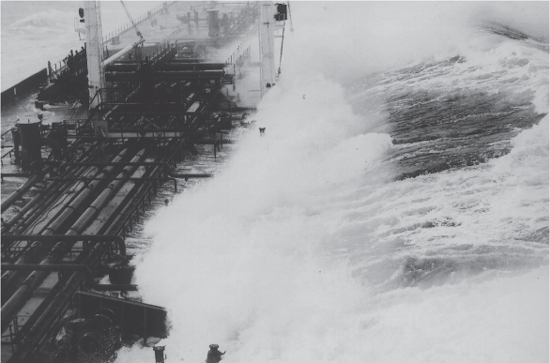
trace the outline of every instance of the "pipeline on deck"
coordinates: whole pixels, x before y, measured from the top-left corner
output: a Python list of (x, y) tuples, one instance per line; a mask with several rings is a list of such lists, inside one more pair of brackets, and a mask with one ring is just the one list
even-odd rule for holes
[[(123, 294), (136, 288), (131, 282), (131, 271), (124, 238), (161, 186), (176, 179), (209, 178), (211, 174), (179, 171), (173, 166), (188, 153), (194, 153), (194, 144), (211, 143), (215, 154), (225, 142), (220, 131), (231, 127), (231, 109), (225, 109), (220, 117), (211, 116), (223, 104), (232, 106), (221, 91), (234, 64), (207, 62), (207, 51), (249, 36), (250, 25), (256, 23), (258, 8), (247, 3), (222, 27), (209, 25), (210, 37), (202, 36), (197, 17), (192, 39), (177, 39), (183, 32), (172, 32), (168, 40), (152, 46), (141, 43), (135, 49), (110, 62), (105, 68), (106, 87), (95, 95), (102, 101), (82, 120), (68, 120), (46, 127), (40, 122), (19, 123), (11, 132), (13, 143), (6, 157), (14, 156), (24, 172), (3, 174), (3, 178), (24, 176), (29, 179), (2, 202), (2, 335), (4, 343), (2, 353), (7, 362), (53, 361), (70, 357), (78, 361), (106, 358), (117, 346), (105, 342), (127, 342), (154, 336), (166, 336), (165, 312), (162, 308), (101, 294), (93, 291), (116, 290)], [(41, 93), (42, 103), (57, 95), (64, 86), (76, 87), (85, 75), (81, 61), (57, 74), (55, 83)], [(230, 57), (242, 62), (250, 57), (249, 48), (240, 48)], [(108, 273), (111, 283), (98, 283), (96, 279)], [(66, 335), (56, 341), (55, 336), (63, 328)], [(43, 154), (45, 144), (52, 152), (45, 158)], [(238, 120), (245, 109), (236, 108)]]

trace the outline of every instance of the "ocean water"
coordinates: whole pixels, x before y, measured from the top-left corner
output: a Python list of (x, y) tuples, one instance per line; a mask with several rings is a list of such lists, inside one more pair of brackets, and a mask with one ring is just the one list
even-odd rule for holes
[[(204, 362), (209, 344), (216, 343), (225, 351), (224, 362), (547, 362), (549, 358), (548, 177), (548, 3), (502, 2), (291, 2), (292, 32), (287, 29), (281, 79), (263, 99), (252, 119), (267, 132), (262, 138), (255, 127), (241, 133), (224, 163), (218, 165), (215, 177), (186, 189), (145, 223), (142, 237), (151, 242), (136, 259), (136, 281), (145, 302), (167, 307), (171, 335), (163, 341), (169, 361)], [(120, 350), (116, 362), (151, 362), (154, 356), (152, 349), (137, 345)]]
[[(75, 21), (78, 17), (78, 9), (82, 6), (82, 2), (74, 1), (1, 1), (0, 5), (1, 11), (1, 87), (2, 91), (17, 84), (31, 75), (47, 67), (47, 62), (51, 61), (52, 65), (61, 61), (67, 56), (71, 49), (75, 51), (80, 50), (84, 44), (75, 30)], [(101, 1), (101, 10), (104, 35), (130, 22), (120, 1)], [(159, 5), (159, 2), (149, 1), (131, 1), (125, 3), (127, 9), (131, 16), (136, 18)]]
[[(170, 337), (163, 341), (169, 361), (204, 361), (210, 343), (219, 343), (225, 362), (548, 362), (548, 348), (548, 164), (548, 3), (463, 3), (291, 2), (294, 32), (286, 32), (282, 78), (260, 103), (254, 119), (267, 130), (262, 138), (255, 129), (243, 134), (228, 161), (220, 168), (214, 178), (183, 192), (145, 224), (145, 233), (152, 242), (137, 261), (136, 280), (146, 301), (169, 309)], [(152, 350), (138, 345), (120, 350), (117, 362), (146, 362), (153, 358)]]

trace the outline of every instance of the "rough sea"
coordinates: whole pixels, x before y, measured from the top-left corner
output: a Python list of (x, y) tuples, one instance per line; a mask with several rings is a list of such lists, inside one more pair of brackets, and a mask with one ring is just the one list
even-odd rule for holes
[[(408, 363), (447, 362), (549, 362), (549, 253), (548, 2), (292, 2), (285, 40), (281, 77), (251, 116), (257, 126), (239, 131), (230, 154), (217, 168), (215, 177), (187, 188), (145, 222), (143, 236), (150, 242), (134, 261), (137, 267), (135, 279), (145, 302), (167, 307), (171, 336), (159, 344), (166, 345), (167, 362), (204, 362), (209, 344), (219, 343), (226, 363), (383, 362)], [(152, 362), (154, 352), (139, 345), (121, 349), (116, 362)], [(257, 127), (267, 127), (264, 137), (259, 135)]]
[[(2, 1), (0, 2), (1, 16), (1, 87), (2, 91), (17, 84), (31, 75), (47, 67), (48, 60), (53, 64), (60, 62), (69, 54), (70, 50), (79, 51), (84, 44), (79, 38), (78, 34), (75, 30), (75, 23), (78, 24), (78, 9), (83, 6), (82, 2), (74, 1)], [(120, 1), (101, 1), (101, 10), (104, 35), (129, 22)], [(133, 1), (128, 4), (127, 8), (130, 15), (137, 18), (160, 3), (152, 1)]]

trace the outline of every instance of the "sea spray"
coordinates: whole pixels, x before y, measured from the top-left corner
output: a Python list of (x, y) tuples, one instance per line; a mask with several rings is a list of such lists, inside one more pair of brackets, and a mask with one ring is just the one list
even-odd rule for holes
[[(168, 307), (172, 329), (170, 339), (184, 340), (177, 355), (198, 359), (205, 353), (197, 347), (206, 347), (211, 339), (240, 345), (236, 334), (265, 310), (276, 305), (292, 307), (304, 298), (301, 294), (302, 288), (311, 284), (311, 277), (322, 271), (337, 285), (330, 268), (322, 265), (331, 261), (322, 257), (323, 219), (313, 216), (319, 213), (317, 201), (336, 191), (338, 187), (374, 167), (391, 146), (388, 135), (356, 133), (357, 129), (364, 128), (365, 121), (357, 118), (343, 100), (343, 91), (336, 85), (321, 78), (313, 80), (297, 91), (295, 87), (285, 92), (284, 82), (268, 96), (256, 116), (257, 122), (268, 129), (263, 137), (255, 130), (244, 134), (231, 161), (213, 180), (176, 198), (171, 206), (160, 212), (149, 224), (148, 231), (154, 235), (155, 241), (135, 273), (145, 300)], [(162, 271), (151, 272), (154, 266), (163, 266)], [(301, 313), (289, 311), (291, 320)], [(320, 295), (325, 290), (322, 285), (317, 288)], [(298, 302), (284, 301), (294, 297)], [(307, 298), (307, 310), (312, 302)]]
[[(168, 307), (171, 334), (164, 342), (170, 360), (203, 361), (209, 343), (217, 343), (228, 352), (223, 361), (304, 362), (468, 362), (548, 362), (548, 229), (548, 161), (547, 118), (512, 141), (512, 153), (493, 161), (398, 180), (394, 153), (407, 146), (393, 146), (389, 134), (380, 132), (381, 120), (386, 115), (380, 96), (368, 100), (376, 113), (355, 113), (347, 101), (351, 98), (339, 80), (358, 74), (409, 63), (424, 53), (439, 53), (437, 61), (455, 56), (465, 34), (455, 36), (448, 46), (439, 42), (415, 52), (413, 42), (405, 49), (406, 59), (395, 59), (396, 49), (381, 57), (383, 43), (353, 57), (353, 47), (317, 47), (334, 30), (334, 43), (347, 37), (346, 23), (341, 22), (320, 33), (296, 34), (288, 38), (291, 51), (281, 79), (259, 105), (254, 128), (242, 136), (233, 157), (214, 179), (180, 195), (148, 224), (147, 231), (154, 243), (137, 267), (136, 279), (146, 301)], [(447, 86), (475, 86), (484, 92), (498, 93), (498, 88), (486, 86), (485, 77), (497, 80), (492, 64), (528, 77), (531, 82), (503, 83), (507, 89), (521, 89), (522, 103), (536, 102), (540, 113), (549, 107), (547, 99), (532, 80), (538, 75), (547, 80), (547, 74), (539, 67), (525, 68), (521, 57), (538, 58), (539, 53), (512, 55), (515, 44), (489, 37), (480, 48), (465, 47), (471, 63), (458, 63), (447, 83), (445, 71), (415, 81), (415, 87), (439, 87), (444, 95)], [(119, 352), (118, 362), (149, 362), (153, 351), (135, 346)], [(374, 85), (391, 95), (410, 79), (409, 70)], [(336, 5), (318, 3), (314, 14), (327, 13)], [(497, 49), (485, 55), (477, 50), (487, 46)], [(422, 115), (425, 105), (419, 102), (412, 108)], [(448, 18), (454, 4), (442, 10)], [(437, 152), (430, 143), (426, 143), (427, 152)], [(429, 43), (437, 34), (418, 40)], [(262, 137), (256, 127), (267, 127)], [(370, 68), (378, 60), (381, 66)]]

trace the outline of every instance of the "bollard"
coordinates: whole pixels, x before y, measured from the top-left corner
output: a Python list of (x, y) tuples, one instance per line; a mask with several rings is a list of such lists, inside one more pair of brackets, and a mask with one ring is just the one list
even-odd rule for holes
[(164, 353), (165, 346), (155, 346), (153, 348), (155, 355), (155, 363), (164, 363), (166, 357)]

